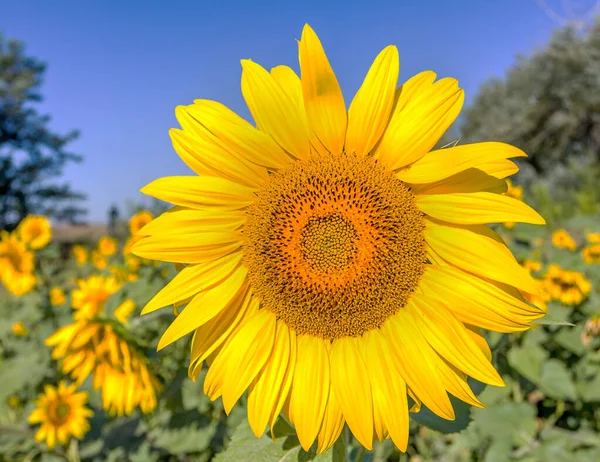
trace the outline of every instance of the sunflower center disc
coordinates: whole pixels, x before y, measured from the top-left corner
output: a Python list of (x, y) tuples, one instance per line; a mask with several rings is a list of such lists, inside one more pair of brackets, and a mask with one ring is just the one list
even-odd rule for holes
[(50, 410), (49, 415), (50, 419), (53, 420), (56, 425), (61, 425), (68, 420), (71, 411), (71, 407), (68, 403), (64, 402), (57, 402), (59, 403), (54, 403)]
[(245, 262), (249, 269), (250, 282), (263, 307), (272, 311), (299, 335), (308, 334), (327, 339), (349, 336), (360, 336), (366, 331), (376, 328), (405, 305), (423, 273), (427, 261), (424, 234), (425, 223), (410, 187), (372, 159), (349, 154), (341, 154), (295, 162), (292, 166), (273, 174), (248, 211), (245, 229)]

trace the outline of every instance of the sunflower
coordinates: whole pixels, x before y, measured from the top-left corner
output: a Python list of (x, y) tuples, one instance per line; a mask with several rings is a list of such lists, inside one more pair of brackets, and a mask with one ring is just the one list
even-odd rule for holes
[(600, 244), (594, 244), (588, 246), (583, 249), (581, 253), (583, 258), (586, 263), (591, 264), (595, 264), (600, 263)]
[(91, 251), (91, 261), (95, 268), (99, 270), (101, 270), (106, 269), (108, 265), (108, 261), (105, 255), (103, 255), (98, 249)]
[[(523, 200), (523, 191), (521, 186), (514, 186), (510, 179), (506, 179), (507, 186), (507, 190), (505, 194), (506, 196), (514, 198), (518, 200)], [(504, 227), (508, 229), (512, 229), (516, 223), (514, 222), (504, 222)]]
[(136, 307), (135, 303), (130, 299), (126, 300), (115, 309), (113, 313), (116, 319), (123, 323), (123, 324), (127, 322), (133, 312), (135, 311)]
[(50, 291), (49, 293), (51, 305), (54, 306), (62, 305), (65, 301), (66, 299), (65, 293), (61, 287), (53, 287)]
[(88, 251), (84, 246), (80, 245), (74, 245), (72, 248), (72, 252), (77, 264), (77, 265), (82, 266), (86, 263), (87, 263), (89, 257), (89, 253)]
[(40, 249), (46, 246), (50, 242), (52, 235), (52, 230), (49, 220), (44, 216), (30, 215), (23, 219), (16, 230), (20, 240), (26, 244), (32, 249)]
[(130, 218), (129, 223), (129, 229), (132, 236), (138, 233), (141, 228), (153, 220), (154, 217), (152, 213), (146, 210), (142, 210), (137, 213)]
[(523, 268), (527, 270), (530, 273), (532, 273), (540, 271), (542, 267), (542, 264), (538, 261), (525, 259), (522, 263)]
[(551, 264), (547, 269), (545, 281), (545, 288), (547, 292), (552, 299), (559, 300), (566, 305), (579, 305), (588, 295), (591, 289), (591, 284), (582, 273), (575, 271), (568, 271), (555, 264)]
[(72, 291), (72, 305), (76, 312), (73, 317), (78, 320), (91, 318), (95, 315), (104, 311), (104, 306), (109, 297), (120, 289), (121, 284), (117, 283), (117, 278), (93, 275), (86, 280), (80, 279), (77, 280), (78, 288)]
[(596, 243), (600, 244), (600, 233), (588, 233), (586, 237), (586, 238), (589, 243), (596, 244)]
[[(146, 359), (132, 346), (118, 332), (111, 324), (101, 320), (94, 319), (78, 321), (60, 328), (45, 341), (47, 345), (53, 347), (52, 357), (57, 360), (61, 360), (60, 366), (63, 373), (68, 374), (80, 385), (89, 375), (93, 373), (93, 385), (95, 390), (102, 389), (103, 408), (112, 414), (130, 415), (138, 405), (144, 413), (150, 412), (157, 406), (156, 392), (161, 390), (161, 386), (157, 378), (149, 371)], [(131, 306), (126, 302), (116, 309), (124, 311)]]
[(14, 295), (21, 296), (31, 291), (34, 287), (37, 281), (33, 272), (35, 265), (34, 254), (26, 249), (26, 245), (13, 233), (9, 233), (5, 231), (0, 231), (0, 279), (7, 289)]
[(28, 330), (25, 326), (23, 322), (19, 321), (16, 322), (11, 325), (11, 329), (12, 331), (15, 336), (22, 337), (27, 336), (29, 331)]
[(109, 236), (104, 236), (99, 239), (97, 244), (97, 248), (100, 253), (105, 256), (111, 256), (116, 253), (118, 249), (118, 245), (117, 240)]
[(55, 447), (57, 443), (66, 444), (72, 436), (81, 440), (90, 428), (88, 420), (94, 413), (86, 407), (88, 392), (76, 392), (76, 384), (67, 385), (62, 380), (57, 387), (46, 385), (44, 391), (35, 402), (37, 407), (30, 415), (28, 421), (32, 424), (42, 423), (35, 437), (37, 441), (45, 440), (47, 445), (51, 448)]
[(336, 442), (345, 421), (359, 442), (370, 449), (374, 438), (390, 437), (400, 450), (407, 449), (409, 397), (446, 419), (456, 418), (447, 392), (475, 406), (483, 406), (467, 385), (467, 376), (501, 387), (504, 383), (490, 362), (490, 350), (478, 327), (504, 332), (525, 331), (544, 311), (525, 303), (518, 290), (536, 294), (540, 287), (518, 263), (498, 235), (484, 224), (510, 221), (540, 224), (545, 221), (523, 202), (506, 196), (506, 177), (518, 169), (510, 159), (526, 153), (505, 143), (487, 142), (430, 151), (459, 114), (465, 96), (454, 78), (439, 79), (430, 71), (421, 72), (397, 89), (399, 61), (397, 49), (390, 45), (378, 55), (347, 111), (342, 93), (318, 37), (307, 24), (299, 44), (301, 79), (286, 65), (268, 71), (250, 60), (242, 60), (242, 92), (257, 128), (217, 102), (197, 99), (193, 104), (175, 111), (182, 128), (170, 131), (175, 150), (199, 176), (161, 178), (144, 187), (141, 192), (177, 205), (144, 227), (132, 251), (140, 257), (185, 264), (177, 276), (144, 307), (145, 314), (167, 305), (187, 303), (159, 341), (159, 350), (193, 331), (189, 376), (195, 380), (205, 360), (210, 365), (203, 387), (211, 400), (221, 397), (227, 413), (248, 388), (248, 419), (257, 437), (283, 413), (295, 427), (302, 447), (307, 450), (316, 439), (319, 454)]
[(553, 233), (552, 237), (552, 241), (553, 245), (557, 248), (562, 248), (567, 249), (572, 251), (576, 250), (576, 244), (574, 240), (570, 234), (566, 230), (562, 229), (558, 229)]

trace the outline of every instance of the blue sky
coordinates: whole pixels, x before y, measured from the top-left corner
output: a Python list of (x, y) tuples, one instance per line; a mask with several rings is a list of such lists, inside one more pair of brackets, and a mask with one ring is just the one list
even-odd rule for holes
[(298, 70), (296, 41), (307, 21), (319, 35), (349, 103), (377, 53), (388, 44), (396, 44), (401, 56), (401, 81), (422, 70), (432, 69), (440, 76), (456, 77), (466, 92), (468, 105), (480, 84), (492, 76), (502, 76), (518, 53), (528, 54), (545, 44), (556, 24), (538, 7), (536, 0), (506, 0), (284, 1), (67, 1), (22, 1), (3, 2), (0, 33), (26, 42), (26, 52), (49, 64), (42, 92), (46, 99), (39, 109), (52, 116), (51, 128), (61, 132), (79, 128), (82, 137), (71, 144), (71, 150), (85, 156), (83, 163), (66, 167), (65, 176), (75, 189), (88, 193), (89, 222), (105, 221), (110, 203), (117, 203), (123, 213), (126, 200), (143, 201), (139, 188), (158, 177), (191, 173), (173, 151), (167, 131), (177, 125), (174, 108), (200, 98), (219, 100), (249, 120), (249, 115), (240, 92), (241, 59), (250, 58), (268, 68), (284, 63)]

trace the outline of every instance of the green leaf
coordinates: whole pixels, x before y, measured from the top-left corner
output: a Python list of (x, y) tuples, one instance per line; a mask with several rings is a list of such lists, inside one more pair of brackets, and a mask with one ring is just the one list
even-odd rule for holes
[(531, 382), (535, 384), (539, 383), (541, 376), (543, 362), (547, 357), (547, 352), (538, 346), (534, 346), (530, 347), (525, 347), (513, 348), (509, 351), (507, 356), (510, 366), (517, 370), (521, 375)]
[(583, 330), (583, 324), (581, 324), (572, 329), (563, 329), (559, 330), (553, 338), (559, 345), (573, 353), (580, 356), (584, 353), (585, 349), (584, 345), (582, 344), (581, 337)]
[(572, 379), (571, 373), (567, 369), (565, 365), (560, 361), (556, 359), (549, 359), (543, 364), (541, 378), (539, 385), (542, 390), (547, 393), (550, 398), (576, 400), (577, 396), (575, 385)]
[[(574, 326), (576, 325), (565, 320), (559, 319), (553, 316), (546, 315), (542, 318), (531, 322), (531, 324), (543, 325), (566, 326)], [(570, 312), (566, 312), (567, 319)]]
[(515, 445), (519, 446), (529, 442), (536, 432), (536, 420), (537, 410), (530, 404), (525, 402), (515, 403), (499, 403), (486, 409), (475, 408), (472, 410), (473, 418), (473, 426), (476, 426), (481, 434), (496, 441), (501, 440), (505, 440), (512, 441)]
[(409, 416), (419, 423), (429, 428), (446, 434), (459, 432), (467, 427), (471, 420), (470, 411), (471, 407), (465, 403), (451, 396), (450, 399), (454, 409), (456, 418), (452, 421), (444, 419), (438, 416), (431, 411), (426, 406), (422, 405), (421, 410), (417, 413), (413, 413)]

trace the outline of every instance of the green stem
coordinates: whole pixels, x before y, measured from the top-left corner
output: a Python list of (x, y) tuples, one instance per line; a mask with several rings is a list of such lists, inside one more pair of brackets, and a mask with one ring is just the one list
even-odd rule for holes
[(364, 446), (361, 445), (357, 455), (356, 462), (362, 462), (365, 452), (366, 451)]

